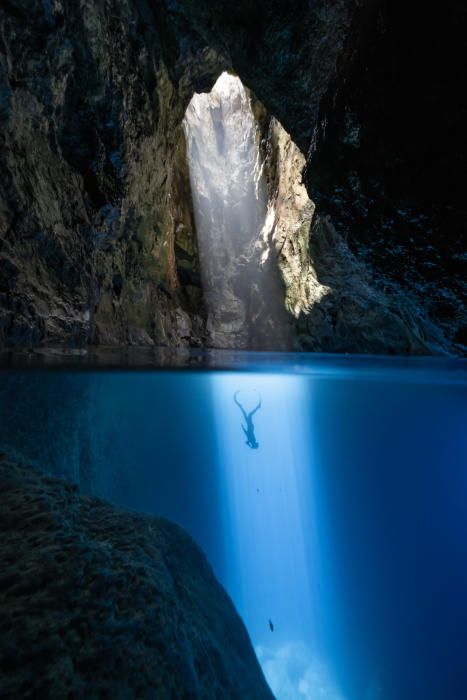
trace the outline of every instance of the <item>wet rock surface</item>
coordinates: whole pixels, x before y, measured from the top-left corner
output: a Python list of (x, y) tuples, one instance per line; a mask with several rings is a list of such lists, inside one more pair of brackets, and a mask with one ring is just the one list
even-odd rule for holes
[[(303, 180), (317, 213), (310, 228), (283, 204), (284, 228), (296, 230), (283, 249), (295, 247), (295, 254), (278, 261), (286, 287), (285, 305), (294, 324), (297, 298), (305, 300), (298, 332), (299, 346), (317, 350), (401, 353), (410, 352), (464, 354), (467, 350), (467, 306), (463, 177), (465, 166), (465, 97), (457, 82), (456, 66), (462, 63), (466, 16), (460, 0), (452, 0), (442, 15), (417, 3), (405, 7), (383, 2), (341, 0), (288, 3), (283, 0), (232, 3), (161, 0), (65, 1), (37, 3), (30, 0), (7, 0), (0, 9), (0, 343), (12, 347), (41, 344), (199, 346), (210, 344), (181, 121), (193, 92), (209, 91), (222, 70), (232, 68), (283, 126), (305, 159), (295, 186)], [(335, 284), (349, 301), (344, 311), (341, 292), (310, 297), (310, 284), (317, 292)], [(370, 302), (355, 266), (359, 267), (377, 293)], [(315, 261), (305, 258), (315, 243)], [(286, 284), (297, 288), (294, 301)], [(290, 176), (282, 173), (282, 190)]]
[(97, 499), (82, 497), (74, 485), (49, 477), (0, 454), (0, 518), (2, 529), (0, 584), (0, 683), (3, 697), (89, 698), (94, 697), (131, 698), (239, 698), (272, 698), (255, 657), (248, 635), (229, 598), (217, 582), (201, 551), (181, 528), (161, 519), (128, 513)]

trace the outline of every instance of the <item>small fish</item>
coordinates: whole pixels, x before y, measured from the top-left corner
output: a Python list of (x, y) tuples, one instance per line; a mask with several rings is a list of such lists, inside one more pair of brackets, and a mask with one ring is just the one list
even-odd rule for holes
[(274, 626), (271, 620), (269, 618), (269, 626), (272, 633), (274, 630)]

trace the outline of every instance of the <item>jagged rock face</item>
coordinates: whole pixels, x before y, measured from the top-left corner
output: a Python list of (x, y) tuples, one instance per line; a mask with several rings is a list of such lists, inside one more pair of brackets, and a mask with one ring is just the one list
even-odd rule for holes
[(318, 116), (320, 103), (336, 73), (339, 59), (343, 52), (355, 10), (354, 0), (299, 0), (293, 3), (283, 0), (259, 0), (253, 4), (245, 0), (232, 3), (227, 0), (217, 0), (200, 4), (193, 0), (181, 0), (180, 4), (191, 21), (209, 43), (231, 59), (233, 67), (248, 86), (284, 126), (300, 149), (307, 152)]
[(465, 92), (459, 89), (455, 68), (464, 61), (467, 18), (464, 5), (454, 0), (443, 10), (420, 3), (362, 3), (356, 15), (339, 67), (339, 72), (321, 103), (318, 123), (326, 127), (316, 131), (317, 147), (308, 170), (308, 182), (318, 207), (330, 215), (339, 232), (345, 236), (356, 255), (383, 280), (401, 287), (412, 296), (415, 304), (424, 309), (451, 342), (451, 352), (466, 353), (467, 302), (466, 211), (463, 187), (467, 148), (464, 125), (467, 112)]
[[(453, 69), (466, 19), (458, 0), (439, 24), (423, 11), (423, 52), (410, 51), (420, 13), (414, 8), (391, 8), (384, 2), (341, 0), (288, 3), (283, 0), (232, 3), (185, 0), (91, 0), (43, 2), (7, 0), (0, 10), (0, 286), (0, 343), (13, 346), (34, 343), (200, 345), (212, 343), (203, 291), (181, 119), (194, 91), (209, 91), (222, 70), (233, 68), (270, 113), (280, 121), (301, 153), (293, 181), (284, 170), (277, 200), (274, 241), (286, 241), (277, 261), (268, 256), (268, 264), (279, 266), (285, 286), (285, 304), (301, 348), (365, 352), (465, 352), (466, 329), (462, 193), (455, 165), (461, 166), (465, 104), (458, 98)], [(442, 50), (449, 44), (446, 60), (424, 62), (435, 38)], [(293, 207), (289, 207), (284, 187), (300, 188), (302, 177), (309, 193), (302, 208), (303, 191), (292, 193)], [(335, 283), (350, 301), (345, 312)], [(270, 142), (270, 149), (285, 163), (283, 153)], [(433, 157), (427, 157), (426, 141), (432, 143)], [(362, 274), (374, 292), (368, 297)], [(424, 318), (428, 312), (438, 329)]]
[[(416, 314), (429, 315), (445, 338), (441, 343), (445, 352), (466, 353), (467, 323), (465, 200), (463, 189), (466, 147), (464, 127), (467, 111), (464, 91), (459, 89), (456, 67), (463, 64), (467, 16), (460, 0), (453, 0), (443, 13), (424, 4), (342, 0), (288, 3), (280, 0), (249, 2), (207, 2), (199, 9), (195, 0), (181, 0), (181, 4), (202, 35), (230, 56), (234, 68), (289, 133), (307, 159), (304, 181), (320, 212), (331, 217), (332, 223), (381, 289), (398, 287), (409, 297)], [(341, 345), (336, 331), (336, 348)]]
[(195, 240), (193, 236), (181, 121), (194, 84), (202, 88), (207, 75), (216, 76), (220, 59), (194, 38), (162, 6), (157, 14), (143, 1), (121, 0), (111, 3), (94, 1), (40, 3), (16, 0), (2, 4), (0, 55), (1, 162), (0, 205), (0, 339), (14, 345), (40, 342), (174, 344), (201, 341), (203, 323)]
[(93, 697), (132, 698), (199, 698), (217, 700), (221, 697), (272, 699), (245, 629), (228, 596), (217, 582), (201, 551), (181, 528), (164, 520), (124, 512), (100, 500), (81, 497), (75, 486), (49, 477), (0, 455), (0, 518), (2, 526), (0, 616), (3, 636), (0, 657), (0, 681), (3, 695), (10, 697), (87, 698)]
[(303, 172), (306, 164), (304, 156), (278, 121), (270, 119), (266, 148), (266, 170), (268, 174), (270, 198), (269, 208), (273, 216), (267, 254), (275, 259), (282, 275), (286, 309), (295, 319), (294, 337), (296, 349), (332, 352), (411, 354), (441, 353), (449, 346), (444, 336), (421, 312), (414, 300), (406, 297), (398, 286), (388, 284), (383, 288), (379, 280), (370, 274), (368, 267), (357, 260), (345, 240), (326, 216), (318, 215), (302, 181)]

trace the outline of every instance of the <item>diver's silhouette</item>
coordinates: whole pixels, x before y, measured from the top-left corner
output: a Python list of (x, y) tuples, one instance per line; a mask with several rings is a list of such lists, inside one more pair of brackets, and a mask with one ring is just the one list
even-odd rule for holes
[(261, 398), (259, 398), (259, 402), (255, 408), (247, 414), (240, 402), (238, 401), (237, 396), (239, 394), (239, 390), (237, 390), (234, 395), (234, 401), (240, 409), (245, 420), (246, 426), (241, 426), (246, 437), (247, 438), (246, 443), (250, 448), (255, 449), (259, 448), (259, 444), (256, 439), (254, 429), (253, 419), (253, 415), (258, 411), (261, 406)]
[(270, 618), (269, 621), (269, 626), (272, 633), (274, 630), (274, 626)]

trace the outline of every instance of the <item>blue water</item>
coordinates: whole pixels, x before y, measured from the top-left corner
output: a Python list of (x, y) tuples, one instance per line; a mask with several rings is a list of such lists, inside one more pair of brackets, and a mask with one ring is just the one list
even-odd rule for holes
[[(331, 360), (324, 365), (301, 358), (300, 363), (278, 355), (273, 365), (244, 363), (240, 371), (4, 371), (0, 373), (0, 447), (24, 456), (46, 471), (78, 480), (82, 489), (129, 508), (165, 516), (184, 526), (203, 548), (215, 572), (231, 596), (246, 625), (268, 681), (279, 700), (463, 700), (467, 695), (467, 370), (465, 364)], [(248, 414), (261, 399), (261, 406), (252, 418), (257, 450), (246, 444), (241, 410), (232, 397), (236, 396)]]

